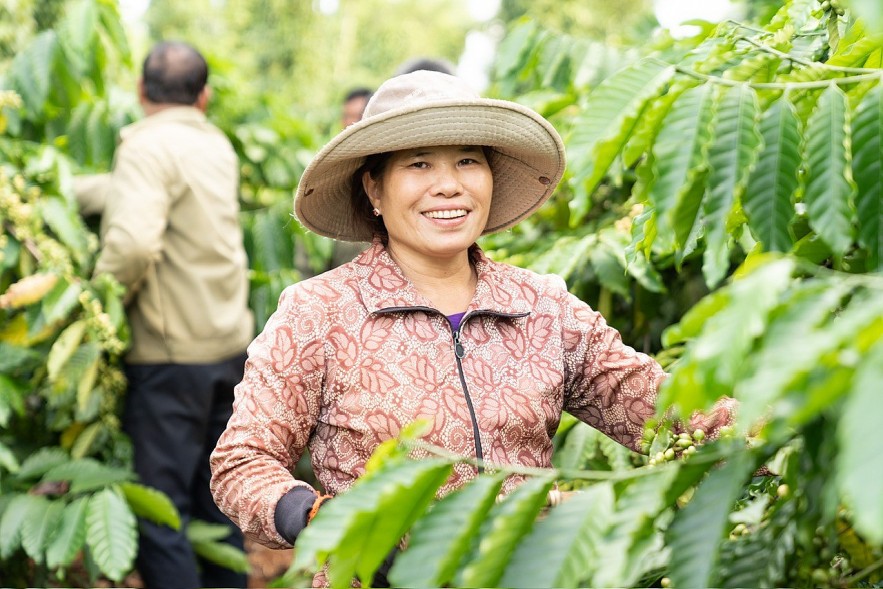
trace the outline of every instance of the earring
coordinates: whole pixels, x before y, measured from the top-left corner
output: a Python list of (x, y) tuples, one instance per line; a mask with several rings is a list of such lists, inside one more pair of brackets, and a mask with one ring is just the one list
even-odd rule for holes
[(373, 208), (373, 212), (374, 216), (380, 216), (381, 214), (380, 210), (376, 208)]

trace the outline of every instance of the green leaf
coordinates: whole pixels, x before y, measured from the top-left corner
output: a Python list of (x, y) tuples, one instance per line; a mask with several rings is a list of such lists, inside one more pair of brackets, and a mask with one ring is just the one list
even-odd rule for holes
[(59, 37), (66, 50), (66, 55), (71, 64), (76, 68), (77, 76), (81, 76), (86, 72), (88, 60), (94, 52), (93, 47), (96, 37), (96, 27), (98, 19), (97, 7), (94, 0), (77, 0), (66, 4), (64, 16), (58, 24)]
[(851, 215), (849, 200), (852, 194), (848, 128), (846, 113), (846, 97), (837, 85), (832, 84), (822, 94), (813, 113), (808, 122), (806, 132), (806, 149), (807, 175), (805, 195), (809, 216), (810, 225), (825, 241), (837, 256), (842, 256), (852, 243)]
[(43, 481), (71, 481), (70, 493), (78, 493), (98, 489), (113, 484), (133, 479), (135, 476), (133, 472), (122, 468), (105, 465), (91, 458), (82, 458), (61, 464), (48, 471), (43, 477)]
[(447, 496), (432, 507), (425, 516), (416, 521), (410, 535), (407, 549), (396, 558), (389, 577), (394, 587), (442, 587), (450, 584), (464, 555), (468, 552), (470, 542), (496, 499), (503, 479), (499, 476), (480, 476), (463, 488)]
[(14, 496), (7, 506), (0, 521), (0, 559), (8, 559), (21, 544), (22, 534), (22, 529), (27, 519), (38, 516), (38, 512), (44, 506), (45, 498), (39, 498), (32, 495), (20, 494)]
[(25, 411), (23, 396), (27, 393), (28, 387), (3, 374), (0, 374), (0, 426), (7, 427), (11, 416), (13, 412), (19, 415), (23, 415)]
[(524, 482), (500, 503), (493, 508), (482, 526), (470, 559), (460, 571), (455, 585), (461, 587), (497, 587), (517, 545), (530, 530), (540, 510), (546, 503), (549, 491), (553, 482), (550, 478), (538, 477)]
[(852, 127), (853, 131), (852, 140), (853, 157), (852, 170), (857, 187), (856, 200), (858, 231), (858, 240), (868, 253), (867, 265), (870, 270), (883, 270), (883, 86), (877, 85), (862, 101), (856, 110)]
[(519, 544), (499, 586), (516, 588), (549, 587), (579, 587), (591, 579), (595, 570), (604, 565), (599, 558), (599, 546), (609, 524), (614, 504), (614, 495), (611, 484), (601, 483), (577, 493), (560, 506), (551, 509), (549, 514), (535, 525), (533, 531)]
[(333, 586), (348, 586), (356, 574), (365, 583), (369, 582), (376, 570), (411, 525), (423, 512), (434, 498), (436, 490), (444, 483), (452, 470), (449, 464), (435, 460), (426, 460), (386, 464), (372, 475), (361, 479), (349, 490), (328, 502), (298, 538), (298, 549), (290, 572), (320, 566), (331, 556), (327, 577)]
[(29, 516), (24, 522), (21, 529), (21, 543), (26, 553), (39, 564), (44, 564), (46, 550), (49, 544), (50, 535), (56, 530), (64, 509), (64, 503), (58, 500), (52, 501), (38, 495), (35, 499), (39, 503), (39, 507), (32, 507)]
[(86, 534), (85, 518), (88, 501), (88, 497), (81, 497), (72, 502), (65, 507), (58, 527), (52, 536), (46, 550), (46, 562), (48, 568), (66, 567), (71, 564), (74, 558), (84, 545)]
[(0, 441), (0, 466), (9, 472), (14, 474), (20, 469), (20, 465), (15, 455), (9, 447)]
[[(797, 287), (771, 315), (770, 321), (758, 350), (751, 354), (751, 366), (735, 386), (734, 395), (740, 402), (738, 417), (742, 431), (746, 431), (786, 389), (791, 383), (817, 366), (823, 353), (840, 346), (840, 341), (825, 324), (833, 316), (847, 291), (847, 287), (826, 281), (817, 281)], [(790, 349), (789, 353), (783, 357), (782, 349)]]
[(883, 437), (878, 435), (860, 436), (858, 432), (880, 432), (883, 425), (883, 399), (880, 394), (880, 384), (883, 380), (883, 338), (867, 354), (856, 371), (851, 392), (846, 399), (837, 432), (840, 449), (836, 470), (838, 487), (853, 514), (855, 530), (877, 546), (883, 544), (883, 504), (880, 500), (883, 495)]
[(760, 127), (764, 145), (758, 157), (757, 163), (750, 175), (747, 188), (744, 194), (743, 205), (752, 233), (763, 245), (765, 251), (789, 251), (793, 241), (787, 229), (794, 214), (792, 200), (798, 187), (797, 172), (801, 164), (799, 120), (792, 104), (784, 97), (776, 101), (762, 117)]
[(681, 415), (686, 416), (698, 409), (705, 409), (720, 397), (729, 393), (741, 375), (747, 357), (757, 337), (761, 335), (766, 327), (768, 314), (778, 303), (779, 296), (792, 281), (793, 261), (783, 258), (766, 263), (726, 287), (730, 303), (704, 323), (701, 334), (695, 341), (689, 343), (684, 355), (662, 387), (658, 403), (660, 407), (677, 406)]
[[(159, 490), (136, 483), (128, 482), (123, 482), (119, 486), (123, 493), (125, 498), (133, 512), (136, 516), (147, 519), (161, 525), (166, 525), (176, 530), (180, 529), (181, 522), (179, 514), (175, 506), (167, 496)], [(198, 522), (192, 520), (187, 531)]]
[(577, 421), (569, 430), (562, 446), (553, 455), (553, 463), (555, 467), (565, 471), (581, 469), (585, 467), (589, 459), (595, 452), (599, 445), (599, 438), (602, 434), (584, 422)]
[(52, 325), (59, 321), (66, 319), (71, 312), (79, 305), (79, 296), (82, 291), (82, 287), (77, 281), (67, 285), (62, 278), (53, 289), (41, 302), (41, 310), (45, 325)]
[(679, 465), (673, 464), (648, 475), (637, 477), (625, 483), (625, 488), (621, 493), (611, 514), (609, 526), (600, 542), (596, 545), (599, 552), (597, 561), (602, 564), (595, 572), (591, 585), (599, 587), (632, 586), (637, 582), (640, 571), (634, 557), (634, 550), (640, 547), (656, 533), (653, 523), (660, 513), (667, 507), (666, 499), (669, 488), (677, 478)]
[(25, 49), (16, 55), (10, 69), (10, 79), (12, 83), (12, 87), (21, 97), (30, 118), (37, 119), (41, 117), (49, 95), (50, 83), (53, 77), (53, 68), (59, 49), (57, 36), (54, 30), (47, 30), (38, 34)]
[(88, 254), (87, 233), (85, 227), (76, 211), (70, 208), (61, 200), (57, 198), (45, 198), (40, 201), (39, 208), (41, 216), (47, 225), (64, 244), (68, 246), (79, 264), (83, 264)]
[(222, 542), (211, 542), (199, 541), (192, 543), (193, 550), (196, 554), (206, 560), (214, 563), (220, 566), (235, 572), (246, 573), (250, 572), (250, 565), (247, 554), (242, 550), (230, 544)]
[(574, 184), (579, 186), (579, 193), (587, 196), (571, 200), (571, 227), (582, 220), (589, 208), (588, 195), (592, 193), (624, 146), (648, 100), (658, 95), (675, 72), (672, 67), (646, 60), (630, 65), (606, 79), (590, 93), (578, 117), (574, 122), (574, 131), (568, 142), (568, 154), (571, 168), (577, 170), (573, 179)]
[(754, 462), (750, 454), (743, 452), (731, 457), (720, 469), (713, 471), (698, 488), (685, 508), (677, 513), (673, 522), (665, 534), (671, 551), (669, 575), (675, 587), (714, 587), (712, 577), (727, 523), (727, 518), (746, 480), (754, 469)]
[(667, 244), (673, 244), (676, 249), (683, 249), (693, 228), (701, 202), (701, 193), (694, 190), (704, 178), (708, 164), (706, 154), (710, 139), (711, 103), (711, 85), (705, 84), (687, 90), (673, 106), (666, 117), (653, 148), (655, 162), (656, 180), (650, 189), (649, 200), (656, 211), (657, 237)]
[(48, 376), (50, 381), (56, 381), (62, 368), (74, 353), (82, 341), (86, 331), (86, 320), (78, 320), (67, 327), (57, 338), (49, 352), (47, 359), (47, 366)]
[(60, 465), (70, 461), (70, 456), (65, 450), (55, 447), (43, 447), (27, 457), (23, 462), (16, 478), (22, 480), (37, 479), (52, 469)]
[(729, 257), (727, 221), (736, 203), (740, 202), (748, 180), (748, 174), (756, 162), (761, 139), (758, 129), (759, 107), (757, 95), (750, 86), (743, 84), (730, 88), (719, 100), (714, 125), (715, 132), (708, 154), (710, 173), (708, 181), (708, 192), (703, 201), (703, 214), (705, 227), (706, 247), (704, 254), (703, 273), (707, 285), (711, 288), (717, 286), (729, 270)]
[(114, 581), (120, 582), (133, 566), (137, 548), (137, 527), (135, 518), (125, 501), (117, 491), (112, 488), (107, 488), (94, 495), (89, 501), (86, 516), (86, 542), (96, 563), (102, 572)]
[(193, 519), (187, 524), (186, 531), (187, 538), (192, 542), (212, 543), (221, 541), (230, 536), (232, 530), (228, 525), (212, 523), (201, 520)]

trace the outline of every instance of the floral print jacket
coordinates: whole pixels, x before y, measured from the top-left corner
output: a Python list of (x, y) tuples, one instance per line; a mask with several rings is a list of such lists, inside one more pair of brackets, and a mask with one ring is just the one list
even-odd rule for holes
[[(533, 467), (551, 467), (552, 439), (564, 409), (629, 448), (638, 450), (645, 421), (654, 414), (657, 389), (665, 374), (655, 361), (623, 344), (618, 332), (607, 325), (603, 317), (568, 292), (562, 279), (491, 261), (475, 246), (470, 252), (478, 274), (477, 290), (457, 331), (406, 279), (378, 240), (354, 261), (285, 289), (273, 316), (249, 348), (244, 380), (237, 388), (233, 415), (211, 458), (212, 491), (220, 508), (252, 538), (271, 547), (289, 547), (274, 527), (274, 510), (279, 499), (294, 486), (308, 484), (294, 479), (290, 472), (307, 447), (317, 476), (328, 494), (345, 492), (364, 471), (366, 461), (379, 444), (397, 435), (402, 427), (419, 418), (432, 421), (424, 441), (464, 456), (478, 457), (491, 464), (512, 464)], [(442, 491), (452, 490), (477, 475), (474, 467), (461, 463)]]

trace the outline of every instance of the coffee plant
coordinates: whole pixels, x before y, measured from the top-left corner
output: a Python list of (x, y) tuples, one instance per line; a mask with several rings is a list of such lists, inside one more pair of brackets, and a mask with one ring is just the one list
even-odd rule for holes
[[(883, 118), (883, 41), (840, 4), (791, 0), (767, 23), (723, 22), (681, 42), (662, 36), (640, 50), (609, 50), (585, 40), (545, 32), (528, 20), (517, 24), (504, 39), (497, 64), (496, 92), (538, 108), (564, 132), (570, 162), (564, 184), (544, 209), (512, 231), (482, 241), (493, 257), (564, 276), (574, 292), (594, 305), (638, 347), (654, 352), (670, 373), (659, 395), (659, 414), (643, 439), (648, 456), (634, 454), (565, 414), (555, 440), (554, 471), (539, 471), (494, 465), (457, 492), (435, 501), (437, 491), (459, 458), (420, 443), (419, 434), (407, 433), (351, 491), (328, 503), (298, 541), (297, 556), (278, 586), (293, 584), (325, 564), (333, 586), (348, 586), (354, 576), (365, 586), (394, 546), (403, 547), (389, 574), (393, 586), (524, 587), (636, 586), (697, 587), (871, 587), (883, 582), (883, 449), (875, 434), (883, 425), (883, 277)], [(714, 441), (680, 426), (695, 410), (706, 410), (724, 394), (741, 403), (732, 431)], [(530, 479), (505, 499), (497, 497), (503, 478), (514, 473)], [(549, 506), (550, 488), (572, 494), (559, 505)]]

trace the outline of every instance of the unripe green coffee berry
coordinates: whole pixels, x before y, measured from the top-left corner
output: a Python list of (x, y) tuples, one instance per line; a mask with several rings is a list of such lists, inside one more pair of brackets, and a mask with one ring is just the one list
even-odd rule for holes
[(779, 498), (783, 498), (787, 497), (790, 493), (790, 487), (786, 484), (781, 484), (776, 488), (776, 493)]
[(671, 580), (667, 577), (663, 577), (660, 581), (660, 585), (664, 588), (668, 588), (672, 587)]
[(674, 449), (670, 448), (669, 448), (664, 452), (664, 456), (666, 460), (673, 460), (675, 457), (675, 453)]
[(695, 429), (692, 435), (693, 440), (700, 442), (704, 440), (706, 436), (704, 430), (700, 429)]

